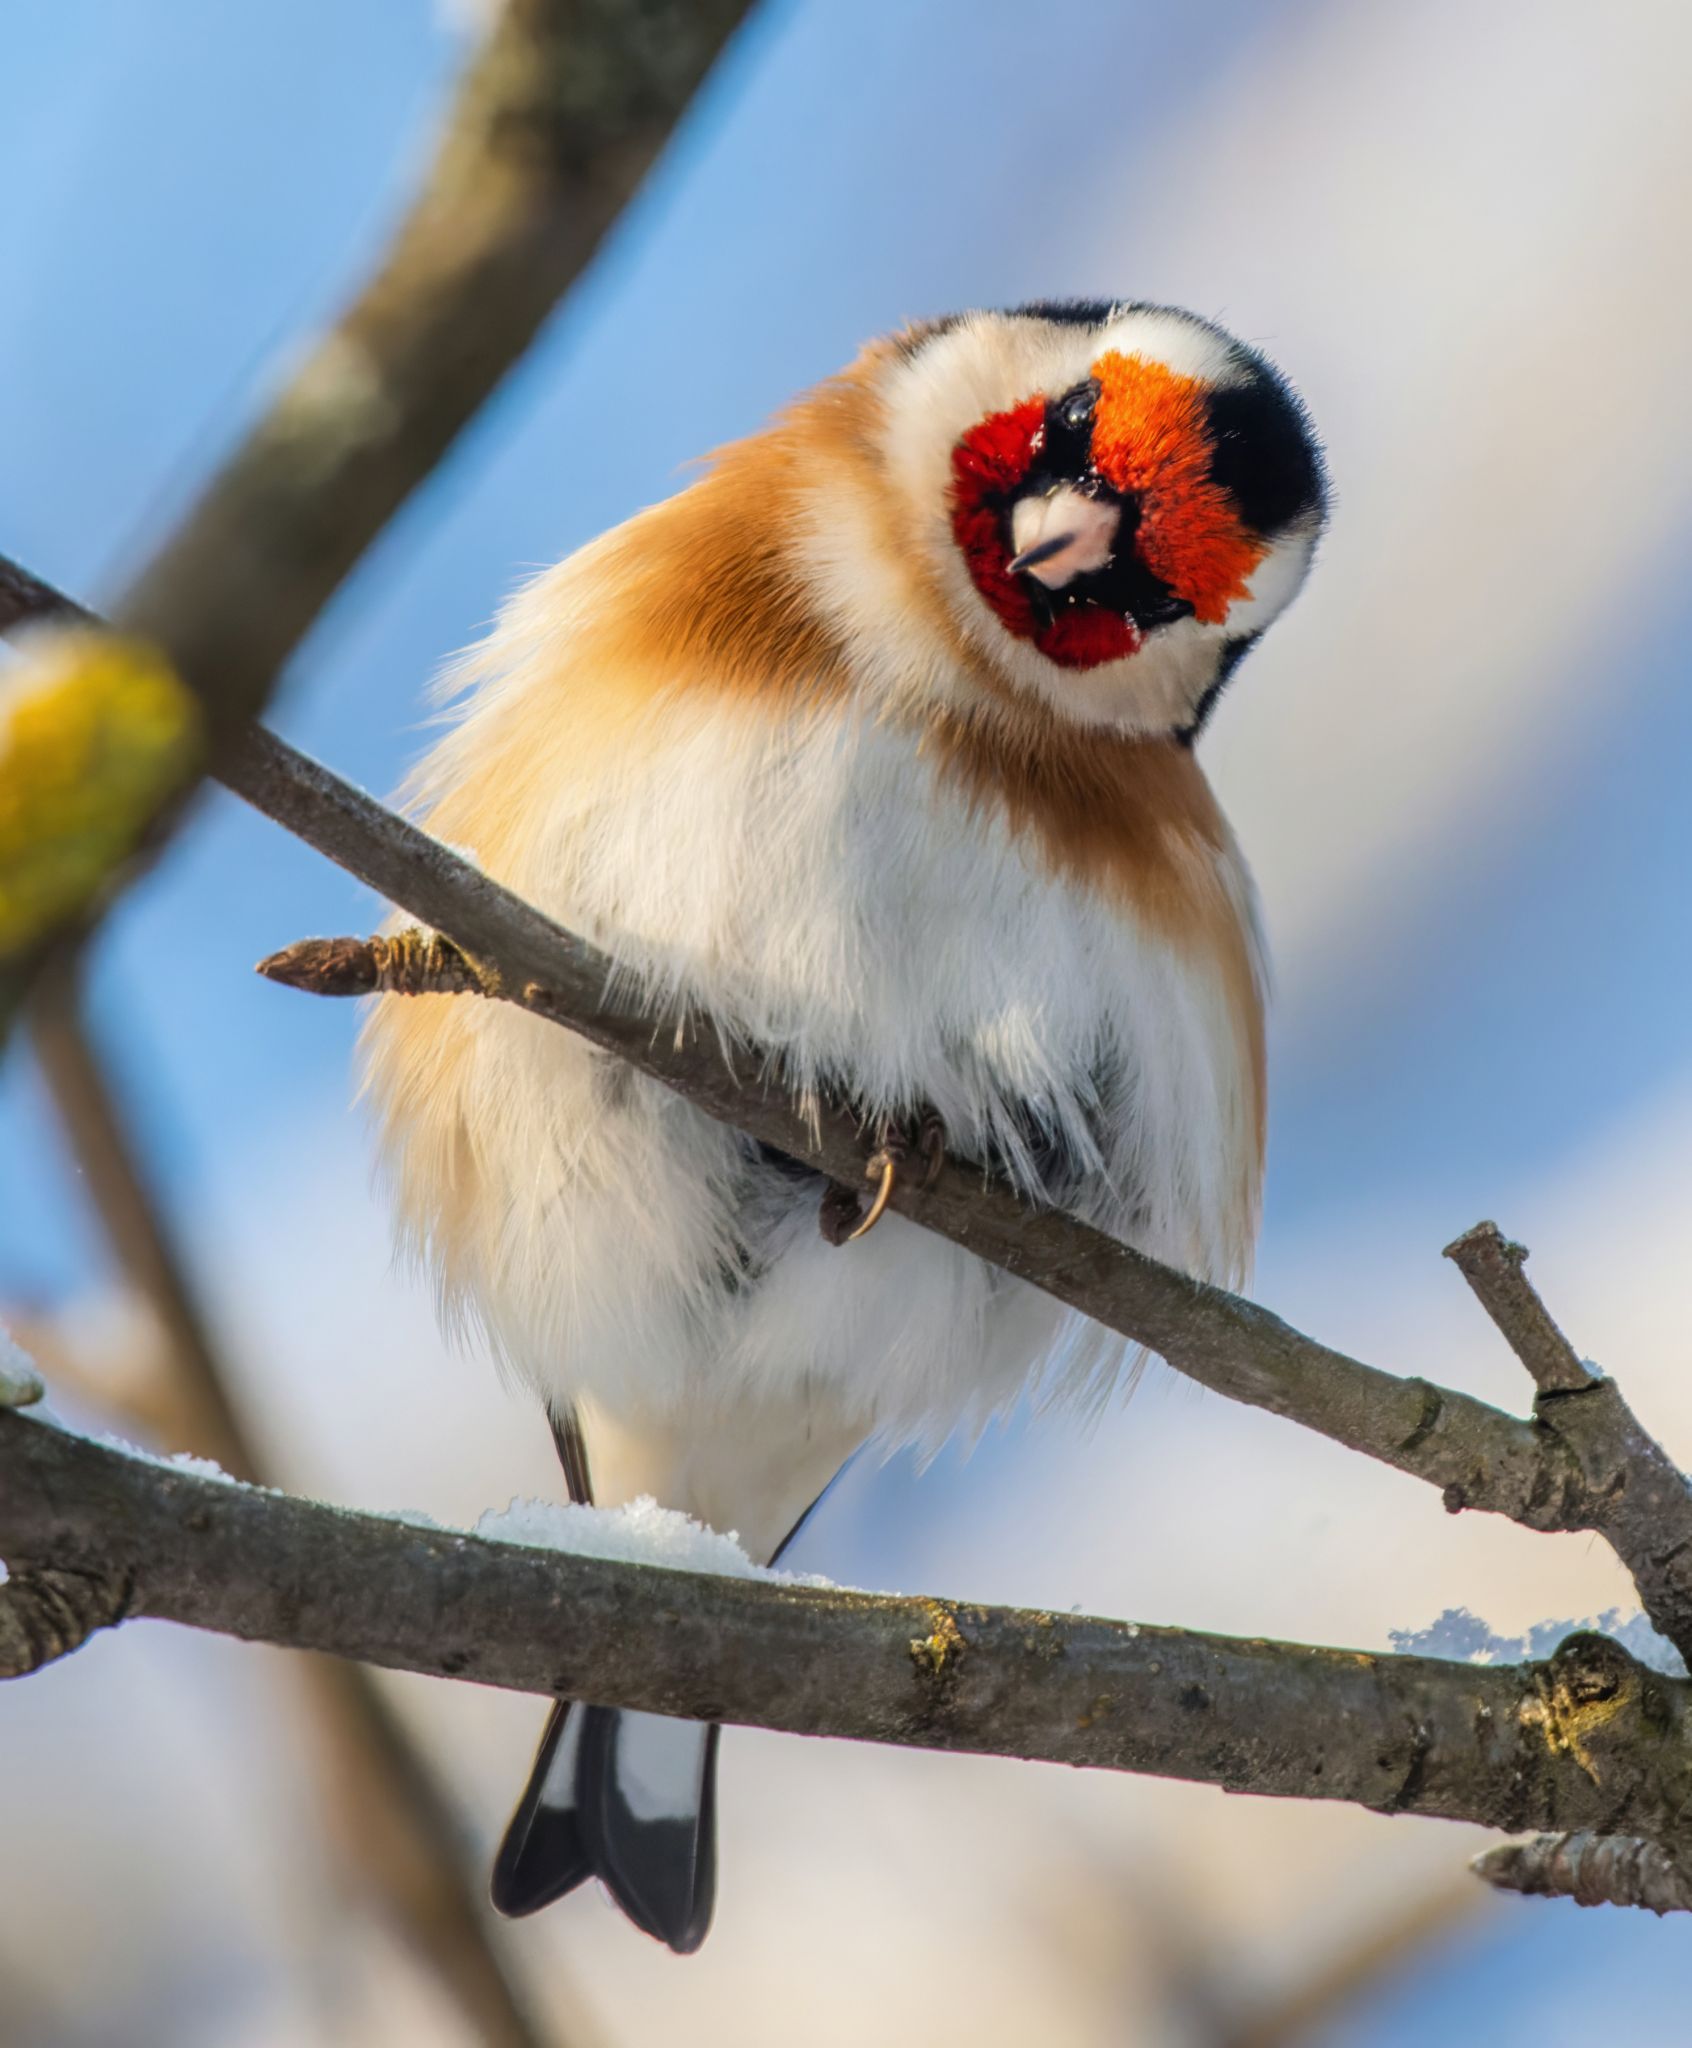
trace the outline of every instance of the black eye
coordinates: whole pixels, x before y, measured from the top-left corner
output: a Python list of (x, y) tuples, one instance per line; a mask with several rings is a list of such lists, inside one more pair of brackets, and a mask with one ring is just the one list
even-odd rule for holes
[(1100, 394), (1101, 387), (1096, 379), (1088, 379), (1065, 394), (1056, 402), (1055, 411), (1063, 426), (1073, 431), (1083, 430), (1092, 419)]
[(1194, 614), (1193, 603), (1172, 594), (1135, 602), (1132, 608), (1136, 622), (1143, 630), (1169, 624)]

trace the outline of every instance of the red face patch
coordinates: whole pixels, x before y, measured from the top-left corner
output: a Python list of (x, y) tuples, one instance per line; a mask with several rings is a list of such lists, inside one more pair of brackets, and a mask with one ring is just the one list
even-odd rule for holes
[(984, 600), (1013, 635), (1030, 641), (1059, 667), (1087, 668), (1137, 652), (1142, 638), (1133, 620), (1090, 606), (1075, 607), (1042, 622), (1022, 581), (1007, 571), (1006, 510), (1044, 447), (1045, 403), (1034, 397), (1005, 412), (988, 416), (958, 442), (953, 450), (952, 521), (954, 538)]
[[(1133, 541), (1140, 562), (1206, 623), (1221, 623), (1233, 602), (1249, 594), (1248, 580), (1266, 548), (1242, 527), (1227, 493), (1209, 477), (1211, 450), (1201, 384), (1145, 359), (1112, 351), (1092, 366), (1099, 388), (1091, 439), (1091, 475), (1138, 509)], [(1037, 472), (1046, 445), (1045, 400), (1036, 397), (982, 419), (953, 449), (951, 503), (953, 535), (980, 595), (1010, 632), (1029, 641), (1058, 666), (1083, 670), (1137, 653), (1143, 643), (1142, 630), (1130, 614), (1085, 600), (1040, 609), (1024, 580), (1008, 573), (1009, 510), (1023, 484)]]

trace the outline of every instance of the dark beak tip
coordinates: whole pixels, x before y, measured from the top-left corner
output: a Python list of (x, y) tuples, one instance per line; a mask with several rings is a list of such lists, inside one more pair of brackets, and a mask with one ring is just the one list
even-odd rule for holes
[(1077, 539), (1076, 535), (1067, 533), (1047, 538), (1011, 559), (1007, 566), (1009, 573), (1017, 574), (1023, 573), (1054, 557)]

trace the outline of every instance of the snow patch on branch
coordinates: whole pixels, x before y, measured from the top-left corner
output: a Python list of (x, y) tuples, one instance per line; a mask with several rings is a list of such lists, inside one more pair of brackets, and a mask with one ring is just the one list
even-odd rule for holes
[(651, 1496), (641, 1496), (623, 1506), (613, 1508), (515, 1498), (506, 1509), (484, 1512), (473, 1533), (483, 1539), (607, 1560), (828, 1589), (834, 1583), (816, 1574), (794, 1574), (756, 1565), (742, 1547), (736, 1532), (718, 1533), (682, 1512), (660, 1506)]
[(33, 1360), (11, 1335), (4, 1324), (0, 1322), (0, 1408), (21, 1408), (31, 1406), (42, 1399), (45, 1389), (41, 1376)]
[[(280, 1495), (285, 1490), (269, 1486), (256, 1486), (231, 1474), (212, 1459), (188, 1451), (166, 1452), (152, 1450), (114, 1432), (100, 1430), (84, 1432), (67, 1430), (67, 1433), (83, 1435), (90, 1441), (152, 1466), (225, 1485), (273, 1495)], [(56, 1426), (66, 1427), (54, 1417)]]
[(1486, 1665), (1546, 1659), (1569, 1634), (1592, 1631), (1610, 1637), (1643, 1664), (1668, 1676), (1687, 1677), (1687, 1668), (1677, 1648), (1654, 1628), (1643, 1612), (1611, 1608), (1594, 1617), (1544, 1621), (1516, 1637), (1504, 1637), (1466, 1608), (1447, 1608), (1425, 1629), (1389, 1631), (1389, 1639), (1395, 1652)]

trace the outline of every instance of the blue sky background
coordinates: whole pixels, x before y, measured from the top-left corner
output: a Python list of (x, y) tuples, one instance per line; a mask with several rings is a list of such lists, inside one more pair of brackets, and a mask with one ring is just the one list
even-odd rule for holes
[[(1672, 1371), (1689, 1073), (1687, 543), (1692, 517), (1692, 414), (1683, 394), (1692, 157), (1672, 91), (1692, 52), (1679, 12), (1639, 2), (1602, 23), (1570, 3), (1361, 11), (1334, 3), (1014, 6), (1007, 0), (795, 1), (763, 11), (725, 59), (598, 262), (452, 456), (350, 582), (296, 662), (274, 712), (288, 736), (380, 791), (417, 753), (426, 678), (479, 629), (512, 582), (677, 484), (685, 465), (904, 317), (1054, 293), (1165, 296), (1231, 320), (1302, 384), (1332, 447), (1337, 525), (1310, 594), (1254, 659), (1217, 723), (1212, 764), (1258, 867), (1280, 964), (1262, 1297), (1389, 1364), (1428, 1344), (1442, 1374), (1517, 1405), (1522, 1395), (1438, 1270), (1437, 1245), (1492, 1209), (1539, 1250), (1552, 1297), (1587, 1306), (1577, 1340), (1617, 1346), (1692, 1453), (1692, 1411)], [(12, 0), (0, 100), (0, 178), (13, 196), (0, 286), (0, 547), (94, 603), (119, 589), (378, 249), (405, 198), (467, 44), (463, 23), (421, 1)], [(414, 1290), (387, 1268), (348, 1082), (353, 1014), (260, 984), (251, 961), (297, 935), (367, 926), (374, 911), (355, 884), (218, 794), (113, 920), (96, 958), (96, 1021), (164, 1189), (266, 1418), (311, 1482), (345, 1497), (439, 1508), (440, 1444), (391, 1420), (406, 1368), (488, 1448), (453, 1481), (487, 1505), (527, 1423), (475, 1372), (438, 1357)], [(1018, 1426), (918, 1477), (907, 1460), (857, 1473), (808, 1538), (810, 1564), (844, 1578), (1087, 1603), (1155, 1618), (1374, 1642), (1456, 1597), (1518, 1623), (1609, 1596), (1603, 1559), (1449, 1523), (1405, 1484), (1157, 1382), (1094, 1435)], [(1491, 2042), (1575, 2039), (1578, 2002), (1639, 2021), (1685, 1972), (1684, 1930), (1538, 1907), (1493, 1914), (1330, 2038), (1387, 2048), (1467, 2026)], [(1234, 1887), (1194, 1875), (1191, 1914), (1250, 1978), (1455, 1864), (1464, 1838), (1326, 1815), (1298, 1823), (1303, 1887), (1279, 1877), (1294, 1820), (1228, 1801), (1213, 1840), (1244, 1872)], [(0, 1303), (74, 1303), (100, 1284), (104, 1261), (24, 1059), (0, 1069)], [(160, 2011), (205, 2010), (221, 2041), (258, 1983), (286, 2011), (289, 1973), (263, 1943), (267, 1875), (254, 1869), (247, 1977), (185, 1953), (149, 1981)], [(464, 1797), (490, 1831), (528, 1735), (517, 1714), (440, 1735), (477, 1752)], [(594, 1988), (611, 2041), (659, 2024), (670, 1983), (617, 1945)], [(1151, 1787), (1112, 1823), (1136, 1840), (1193, 1835), (1193, 1795)], [(28, 1688), (14, 1724), (119, 1668), (115, 1644)], [(263, 1304), (322, 1298), (312, 1355), (279, 1357)], [(750, 1928), (695, 1985), (706, 2008), (767, 1961)], [(146, 1652), (162, 1716), (210, 1681), (163, 1643)], [(871, 1770), (855, 1752), (765, 1743), (779, 1773)], [(745, 1861), (781, 1888), (793, 1846), (749, 1820)], [(1030, 1830), (1084, 1827), (1069, 1791), (1051, 1791)], [(1183, 1512), (1206, 1487), (1238, 1520), (1200, 1529)], [(479, 1712), (410, 1695), (421, 1718)], [(99, 1692), (74, 1709), (98, 1744)], [(548, 1483), (538, 1451), (510, 1486)], [(350, 1296), (369, 1344), (344, 1340)]]

